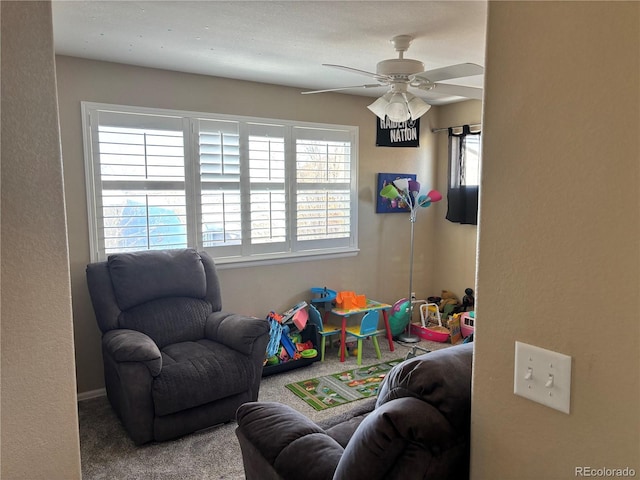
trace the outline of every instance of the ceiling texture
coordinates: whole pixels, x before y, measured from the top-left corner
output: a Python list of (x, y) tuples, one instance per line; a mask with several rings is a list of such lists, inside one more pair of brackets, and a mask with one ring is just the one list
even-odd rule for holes
[[(325, 66), (321, 64), (337, 64), (375, 73), (377, 61), (398, 57), (390, 41), (396, 35), (412, 35), (414, 39), (404, 57), (422, 61), (428, 70), (469, 62), (484, 66), (486, 11), (486, 1), (163, 1), (73, 1), (52, 0), (55, 50), (57, 54), (199, 74), (295, 87), (306, 91), (376, 83), (366, 75)], [(433, 106), (465, 99), (435, 92), (411, 90)], [(482, 74), (443, 82), (482, 88)], [(344, 93), (376, 97), (386, 92), (385, 87), (365, 89), (348, 89)]]

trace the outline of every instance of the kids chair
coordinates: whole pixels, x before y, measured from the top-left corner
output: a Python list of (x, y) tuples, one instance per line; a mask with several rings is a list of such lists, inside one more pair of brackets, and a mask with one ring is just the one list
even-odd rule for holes
[(321, 361), (324, 361), (325, 348), (326, 342), (326, 337), (328, 337), (342, 333), (341, 332), (341, 328), (333, 326), (328, 325), (328, 326), (323, 325), (322, 317), (317, 309), (314, 305), (309, 305), (308, 312), (308, 321), (312, 324), (316, 325), (318, 333), (321, 337)]
[(381, 354), (377, 338), (377, 335), (384, 332), (384, 330), (378, 330), (379, 312), (375, 310), (367, 312), (362, 318), (359, 326), (347, 327), (347, 334), (357, 338), (357, 364), (361, 366), (362, 354), (362, 340), (370, 336), (374, 345), (377, 357), (379, 360), (381, 358)]

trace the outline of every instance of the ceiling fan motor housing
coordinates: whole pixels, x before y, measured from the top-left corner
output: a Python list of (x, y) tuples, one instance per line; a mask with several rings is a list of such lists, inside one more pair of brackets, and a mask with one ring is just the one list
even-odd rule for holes
[(387, 59), (377, 63), (376, 72), (378, 75), (399, 76), (408, 76), (417, 74), (423, 72), (425, 68), (423, 63), (417, 60), (409, 59)]

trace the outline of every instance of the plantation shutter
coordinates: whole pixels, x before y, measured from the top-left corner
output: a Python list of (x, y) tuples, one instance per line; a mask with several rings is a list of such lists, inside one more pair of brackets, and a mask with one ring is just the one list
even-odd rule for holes
[(352, 192), (356, 184), (352, 180), (352, 146), (350, 133), (346, 131), (306, 128), (294, 128), (296, 155), (296, 173), (295, 192), (296, 214), (295, 241), (299, 244), (305, 244), (304, 248), (336, 247), (348, 245), (350, 240), (353, 210), (351, 204)]
[(289, 250), (287, 219), (288, 218), (285, 167), (285, 128), (280, 125), (250, 123), (247, 125), (249, 172), (249, 227), (252, 253), (269, 253)]
[(187, 246), (184, 147), (184, 123), (182, 118), (106, 111), (93, 111), (90, 118), (90, 125), (93, 148), (96, 153), (92, 167), (94, 171), (92, 189), (96, 200), (95, 221), (99, 228), (95, 230), (95, 240), (106, 256), (112, 253), (149, 249), (182, 248)]
[(240, 144), (239, 122), (199, 119), (197, 123), (199, 156), (200, 190), (200, 233), (203, 247), (224, 247), (228, 254), (239, 254), (242, 236)]
[(329, 125), (102, 104), (82, 102), (90, 240), (92, 261), (104, 260), (111, 253), (143, 250), (193, 247), (209, 251), (218, 263), (277, 262), (316, 257), (320, 255), (340, 256), (357, 254), (357, 127)]

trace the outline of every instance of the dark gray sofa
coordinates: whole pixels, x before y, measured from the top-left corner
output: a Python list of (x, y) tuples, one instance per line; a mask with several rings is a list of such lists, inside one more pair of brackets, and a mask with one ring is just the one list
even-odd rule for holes
[(390, 371), (381, 385), (377, 399), (360, 402), (348, 414), (317, 424), (286, 405), (266, 402), (245, 403), (238, 409), (236, 433), (241, 447), (247, 480), (320, 480), (467, 479), (469, 472), (469, 454), (471, 383), (473, 344), (469, 343), (429, 353), (405, 361)]
[(268, 321), (222, 311), (219, 281), (213, 260), (206, 253), (184, 248), (180, 250), (148, 251), (111, 255), (107, 261), (88, 265), (86, 271), (88, 286), (97, 321), (102, 333), (102, 348), (106, 389), (109, 400), (132, 439), (138, 444), (154, 441), (163, 441), (234, 419), (238, 405), (257, 400), (269, 329)]

